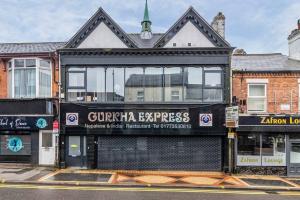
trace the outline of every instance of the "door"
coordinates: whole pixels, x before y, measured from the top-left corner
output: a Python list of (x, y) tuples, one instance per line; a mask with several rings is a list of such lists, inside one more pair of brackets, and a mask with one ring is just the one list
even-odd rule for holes
[(54, 165), (55, 163), (55, 135), (51, 132), (53, 131), (40, 131), (39, 136), (39, 164), (42, 165)]
[(86, 136), (69, 136), (67, 137), (66, 154), (67, 152), (66, 158), (67, 166), (72, 167), (78, 167), (85, 168), (87, 163), (86, 156)]
[(300, 176), (300, 141), (292, 141), (291, 139), (290, 144), (290, 155), (289, 172), (289, 176)]

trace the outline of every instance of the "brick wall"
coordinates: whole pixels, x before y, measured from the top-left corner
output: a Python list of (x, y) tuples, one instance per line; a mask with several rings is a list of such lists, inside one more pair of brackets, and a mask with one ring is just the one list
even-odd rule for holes
[(0, 60), (0, 98), (6, 98), (8, 96), (7, 91), (7, 75), (6, 66), (6, 62), (4, 62), (1, 58)]
[[(234, 97), (235, 95), (238, 99), (238, 103), (241, 100), (246, 100), (246, 105), (240, 105), (240, 111), (243, 113), (247, 113), (247, 100), (248, 86), (247, 79), (268, 79), (267, 88), (267, 113), (274, 113), (278, 114), (282, 113), (284, 114), (295, 113), (299, 113), (299, 86), (298, 79), (300, 79), (300, 73), (289, 72), (287, 73), (282, 72), (276, 73), (243, 73), (233, 72), (232, 86), (233, 90), (232, 92)], [(292, 110), (281, 110), (281, 104), (289, 104), (291, 109)]]

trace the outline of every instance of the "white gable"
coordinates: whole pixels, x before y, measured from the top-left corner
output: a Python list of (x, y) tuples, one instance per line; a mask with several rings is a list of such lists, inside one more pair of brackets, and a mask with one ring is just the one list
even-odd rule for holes
[[(166, 48), (170, 48), (175, 47), (173, 48), (184, 47), (215, 47), (215, 46), (212, 42), (208, 40), (206, 36), (204, 35), (203, 35), (190, 21), (186, 23), (177, 33), (164, 47)], [(173, 43), (176, 43), (176, 46), (173, 46)], [(191, 43), (191, 46), (188, 46), (188, 43)]]
[(109, 28), (105, 23), (101, 22), (88, 36), (88, 37), (84, 39), (80, 45), (79, 44), (78, 48), (128, 48)]

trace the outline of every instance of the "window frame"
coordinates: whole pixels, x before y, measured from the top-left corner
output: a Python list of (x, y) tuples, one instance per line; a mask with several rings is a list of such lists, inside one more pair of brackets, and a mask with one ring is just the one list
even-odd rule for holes
[[(257, 133), (248, 132), (244, 134), (241, 135), (243, 136), (247, 136), (253, 134), (257, 136), (258, 139), (259, 137), (259, 155), (255, 155), (239, 154), (239, 148), (238, 150), (239, 144), (239, 140), (237, 137), (237, 141), (235, 145), (235, 158), (238, 162), (238, 158), (239, 156), (250, 157), (254, 157), (259, 158), (259, 164), (252, 164), (254, 165), (247, 164), (243, 165), (239, 164), (236, 162), (235, 166), (260, 166), (264, 167), (269, 166), (288, 166), (287, 160), (288, 156), (288, 138), (287, 133), (271, 133), (273, 132)], [(282, 165), (276, 165), (264, 164), (264, 163), (263, 159), (267, 157), (275, 157), (279, 155), (277, 154), (276, 156), (274, 153), (274, 143), (272, 143), (273, 147), (273, 152), (272, 150), (273, 155), (272, 156), (268, 155), (265, 155), (263, 151), (263, 137), (272, 136), (281, 136), (279, 135), (284, 136), (284, 151), (283, 155), (285, 163)]]
[[(248, 83), (247, 86), (247, 112), (252, 113), (263, 113), (267, 112), (267, 83)], [(264, 99), (264, 110), (249, 110), (249, 99)], [(250, 96), (250, 86), (252, 85), (257, 85), (264, 86), (264, 96)]]
[[(14, 57), (7, 62), (7, 69), (10, 73), (11, 71), (11, 80), (7, 79), (8, 86), (7, 86), (9, 98), (15, 98), (19, 99), (20, 98), (24, 99), (29, 98), (33, 98), (31, 97), (15, 97), (15, 70), (24, 69), (28, 68), (29, 69), (35, 69), (35, 94), (34, 98), (52, 98), (53, 96), (53, 76), (54, 70), (52, 66), (54, 66), (51, 64), (53, 64), (51, 59), (46, 59), (35, 57)], [(40, 94), (40, 90), (39, 85), (40, 87), (39, 75), (41, 66), (40, 63), (41, 60), (45, 60), (50, 61), (50, 67), (49, 65), (50, 73), (50, 78), (51, 82), (50, 87), (50, 96), (48, 97), (41, 97)], [(24, 60), (24, 66), (19, 68), (18, 66), (16, 69), (15, 64), (15, 60)], [(35, 60), (35, 67), (26, 67), (26, 60)], [(10, 64), (11, 62), (11, 66)]]
[[(124, 68), (124, 101), (108, 101), (106, 100), (100, 103), (121, 104), (136, 104), (143, 103), (148, 104), (163, 103), (172, 104), (176, 103), (189, 104), (193, 104), (197, 103), (201, 104), (214, 103), (224, 103), (226, 90), (224, 86), (225, 72), (225, 66), (220, 65), (216, 66), (194, 65), (136, 65), (88, 65), (90, 66), (82, 65), (66, 65), (65, 68), (65, 90), (66, 96), (65, 98), (68, 103), (68, 89), (80, 89), (85, 91), (85, 95), (87, 92), (87, 81), (88, 83), (87, 70), (89, 68), (104, 68), (105, 78), (105, 86), (104, 84), (105, 92), (106, 97), (107, 88), (106, 83), (107, 75), (106, 73), (108, 68)], [(145, 101), (145, 74), (146, 68), (162, 68), (162, 101)], [(136, 101), (126, 101), (126, 84), (127, 68), (141, 68), (143, 71), (143, 84), (140, 88), (144, 91), (144, 100), (142, 101), (134, 100)], [(178, 67), (182, 73), (182, 84), (180, 87), (182, 88), (181, 92), (182, 98), (177, 101), (166, 101), (165, 93), (166, 88), (165, 77), (165, 69), (170, 68), (175, 68)], [(200, 68), (202, 72), (201, 76), (202, 80), (202, 85), (200, 89), (202, 93), (202, 98), (198, 100), (187, 100), (185, 96), (186, 89), (184, 83), (186, 78), (184, 74), (185, 74), (185, 69), (191, 68)], [(82, 87), (77, 87), (69, 86), (69, 73), (84, 73), (85, 81), (85, 85)], [(205, 73), (221, 73), (221, 85), (212, 87), (211, 86), (205, 87)], [(221, 101), (204, 101), (204, 89), (218, 89), (222, 91), (221, 95), (222, 99)], [(95, 101), (88, 101), (85, 99), (79, 102), (89, 103), (93, 103)], [(72, 102), (77, 102), (73, 100)], [(78, 70), (75, 69), (78, 68)]]

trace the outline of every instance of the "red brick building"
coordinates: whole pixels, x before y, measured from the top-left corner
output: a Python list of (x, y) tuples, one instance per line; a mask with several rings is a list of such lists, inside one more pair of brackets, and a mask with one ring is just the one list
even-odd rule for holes
[(281, 54), (235, 54), (232, 58), (232, 85), (233, 103), (239, 106), (239, 126), (236, 130), (237, 134), (235, 141), (235, 169), (237, 173), (291, 175), (289, 176), (299, 175), (300, 169), (300, 145), (299, 141), (300, 123), (299, 108), (300, 100), (299, 96), (300, 88), (300, 60), (296, 60)]
[(4, 43), (0, 44), (0, 135), (0, 162), (14, 162), (29, 163), (35, 165), (55, 165), (55, 137), (52, 133), (52, 127), (53, 121), (57, 119), (58, 97), (59, 65), (56, 50), (65, 44), (63, 43), (48, 42), (46, 43)]

